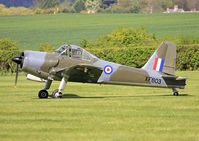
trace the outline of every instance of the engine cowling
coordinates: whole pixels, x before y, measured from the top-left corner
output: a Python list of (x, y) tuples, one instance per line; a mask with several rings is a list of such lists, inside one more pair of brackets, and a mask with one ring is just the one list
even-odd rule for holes
[(56, 66), (58, 63), (58, 54), (54, 53), (50, 53), (34, 51), (24, 51), (24, 57), (22, 70), (26, 72), (27, 72), (27, 69), (33, 69), (37, 71), (41, 71), (48, 72), (49, 68)]
[(50, 69), (58, 64), (59, 60), (58, 57), (60, 56), (56, 53), (50, 53), (34, 51), (24, 51), (23, 64), (22, 71), (26, 72), (35, 76), (45, 79), (47, 79), (49, 75), (49, 71)]

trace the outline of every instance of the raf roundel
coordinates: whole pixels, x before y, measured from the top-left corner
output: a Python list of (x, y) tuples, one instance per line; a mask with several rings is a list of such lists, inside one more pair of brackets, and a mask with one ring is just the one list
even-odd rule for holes
[(112, 66), (108, 65), (107, 64), (104, 68), (104, 70), (105, 74), (109, 75), (110, 74), (114, 71), (113, 70)]

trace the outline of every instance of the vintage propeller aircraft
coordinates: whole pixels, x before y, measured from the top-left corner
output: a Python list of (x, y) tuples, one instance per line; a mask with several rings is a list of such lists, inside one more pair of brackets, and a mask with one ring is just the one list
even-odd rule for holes
[(50, 87), (53, 80), (61, 81), (59, 88), (53, 91), (52, 96), (54, 98), (62, 98), (62, 91), (68, 81), (75, 82), (107, 84), (129, 85), (136, 86), (156, 87), (165, 88), (171, 88), (173, 91), (173, 95), (177, 96), (178, 92), (176, 88), (184, 89), (187, 77), (180, 77), (174, 75), (176, 66), (176, 44), (168, 41), (163, 41), (159, 47), (153, 54), (146, 64), (141, 68), (135, 68), (102, 60), (93, 55), (82, 48), (74, 45), (64, 45), (59, 48), (54, 52), (50, 53), (34, 51), (26, 51), (22, 52), (20, 56), (11, 59), (18, 64), (16, 74), (15, 87), (17, 83), (18, 73), (19, 68), (24, 72), (28, 73), (28, 79), (39, 81), (45, 80), (45, 84), (44, 89), (40, 90), (38, 94), (39, 98), (48, 98), (48, 93), (47, 91)]

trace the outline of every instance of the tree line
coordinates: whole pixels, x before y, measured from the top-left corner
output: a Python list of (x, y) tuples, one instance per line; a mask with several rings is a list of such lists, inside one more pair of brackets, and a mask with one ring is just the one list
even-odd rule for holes
[(21, 1), (17, 0), (21, 3), (31, 3), (31, 6), (28, 8), (21, 10), (22, 8), (20, 10), (12, 7), (6, 9), (6, 7), (1, 4), (0, 9), (0, 14), (3, 16), (2, 11), (9, 13), (8, 11), (14, 11), (18, 10), (23, 12), (26, 11), (26, 13), (33, 14), (39, 14), (60, 13), (94, 13), (98, 12), (105, 13), (156, 13), (166, 11), (167, 8), (173, 8), (175, 4), (176, 6), (177, 4), (179, 8), (183, 8), (186, 11), (195, 10), (199, 10), (199, 0), (27, 0)]
[(183, 8), (185, 11), (189, 11), (193, 9), (199, 10), (199, 0), (65, 0), (61, 3), (60, 0), (43, 0), (37, 1), (39, 0), (35, 1), (33, 7), (38, 7), (42, 9), (44, 9), (56, 7), (60, 8), (60, 11), (65, 12), (76, 12), (78, 13), (84, 11), (96, 13), (94, 12), (99, 12), (126, 13), (143, 13), (158, 12), (162, 12), (166, 10), (168, 8), (173, 8), (175, 4), (179, 6), (179, 8)]

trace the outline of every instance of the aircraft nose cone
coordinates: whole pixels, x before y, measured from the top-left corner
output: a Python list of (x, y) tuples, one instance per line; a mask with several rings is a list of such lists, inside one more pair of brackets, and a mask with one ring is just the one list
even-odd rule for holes
[(21, 64), (22, 62), (22, 58), (20, 57), (15, 57), (11, 59), (13, 60), (11, 61), (13, 61), (18, 64)]

